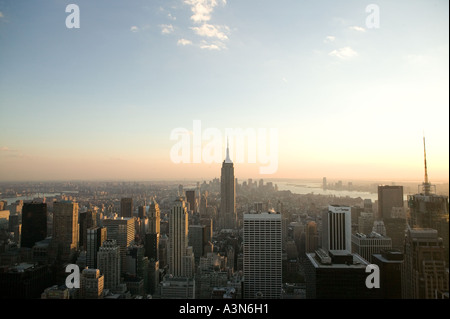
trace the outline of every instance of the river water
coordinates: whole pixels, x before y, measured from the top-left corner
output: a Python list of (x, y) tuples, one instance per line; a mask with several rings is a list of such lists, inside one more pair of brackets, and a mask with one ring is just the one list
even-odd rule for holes
[(357, 191), (344, 190), (322, 189), (322, 183), (318, 182), (312, 182), (298, 181), (300, 182), (290, 181), (287, 182), (283, 181), (273, 181), (273, 183), (277, 185), (279, 190), (288, 190), (295, 194), (300, 194), (333, 195), (339, 197), (347, 197), (354, 198), (371, 199), (374, 203), (378, 198), (378, 194), (369, 192)]

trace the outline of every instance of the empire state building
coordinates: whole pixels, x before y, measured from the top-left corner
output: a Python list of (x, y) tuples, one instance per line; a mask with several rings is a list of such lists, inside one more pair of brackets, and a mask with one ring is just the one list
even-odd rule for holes
[(220, 227), (223, 229), (232, 229), (236, 228), (237, 224), (236, 203), (236, 196), (234, 168), (233, 163), (229, 156), (229, 152), (228, 143), (227, 141), (226, 157), (222, 164), (221, 173), (221, 195), (220, 218)]

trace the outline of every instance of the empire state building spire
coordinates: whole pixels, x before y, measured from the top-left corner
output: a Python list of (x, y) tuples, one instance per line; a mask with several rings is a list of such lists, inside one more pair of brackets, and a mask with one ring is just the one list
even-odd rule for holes
[(227, 136), (227, 141), (226, 156), (225, 163), (232, 163), (232, 162), (229, 156), (229, 147), (228, 138)]

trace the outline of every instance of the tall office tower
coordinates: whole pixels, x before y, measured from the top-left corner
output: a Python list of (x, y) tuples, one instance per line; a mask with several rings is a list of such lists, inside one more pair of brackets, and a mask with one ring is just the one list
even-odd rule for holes
[(132, 198), (121, 198), (120, 209), (120, 215), (121, 217), (128, 218), (133, 217), (133, 202)]
[(125, 218), (116, 218), (106, 219), (102, 220), (103, 226), (107, 228), (107, 239), (115, 239), (120, 248), (121, 260), (121, 269), (125, 269), (125, 259), (126, 251), (129, 245), (134, 241), (135, 235), (134, 218)]
[(53, 231), (52, 242), (53, 252), (58, 260), (62, 262), (70, 262), (78, 248), (79, 225), (78, 222), (78, 210), (79, 208), (78, 203), (71, 201), (61, 201), (53, 203)]
[(201, 195), (200, 200), (199, 211), (201, 219), (202, 218), (209, 217), (208, 214), (207, 207), (207, 199), (208, 193), (207, 191)]
[(327, 188), (327, 181), (326, 177), (323, 177), (322, 186), (323, 190), (326, 190)]
[[(21, 239), (22, 225), (20, 221), (21, 216), (17, 215), (19, 214), (13, 214), (15, 215), (10, 214), (9, 217), (9, 223), (8, 227), (9, 232), (13, 235), (13, 241), (17, 243), (21, 243)], [(47, 230), (47, 234), (49, 230), (48, 225), (48, 221), (46, 226)]]
[(213, 220), (210, 218), (200, 218), (199, 224), (205, 227), (205, 243), (212, 242), (213, 230)]
[(195, 194), (195, 190), (186, 190), (185, 192), (186, 196), (186, 200), (189, 205), (189, 210), (194, 213), (197, 212), (196, 198)]
[(363, 204), (363, 208), (365, 212), (373, 212), (373, 204), (371, 199), (364, 199)]
[(32, 202), (30, 203), (24, 203), (22, 210), (22, 222), (21, 247), (32, 248), (36, 242), (43, 240), (47, 237), (47, 203), (38, 203)]
[(369, 212), (361, 212), (359, 217), (358, 220), (358, 233), (366, 234), (370, 234), (372, 230), (374, 221), (374, 217), (373, 213)]
[(407, 230), (407, 222), (406, 218), (385, 218), (384, 220), (385, 232), (386, 236), (390, 237), (392, 241), (392, 248), (403, 250), (406, 228)]
[(266, 299), (277, 299), (281, 298), (282, 282), (282, 239), (281, 214), (275, 213), (261, 213), (257, 214), (244, 214), (243, 219), (244, 226), (243, 230), (244, 276), (244, 299), (253, 299), (257, 298)]
[(322, 238), (322, 248), (326, 251), (334, 250), (339, 251), (351, 251), (351, 208), (347, 206), (334, 205), (330, 205), (327, 211), (323, 212), (322, 221), (323, 225)]
[(188, 234), (188, 240), (189, 246), (192, 246), (195, 259), (196, 262), (198, 263), (201, 256), (203, 256), (204, 252), (204, 247), (206, 246), (207, 242), (207, 229), (205, 226), (201, 225), (189, 225)]
[(92, 227), (87, 229), (86, 250), (86, 263), (87, 267), (92, 268), (97, 268), (97, 254), (99, 249), (107, 238), (107, 229), (104, 227)]
[(169, 263), (169, 253), (170, 241), (167, 235), (165, 234), (160, 236), (159, 245), (158, 244), (159, 263), (159, 267), (162, 269), (168, 267)]
[(408, 228), (406, 235), (404, 253), (404, 262), (402, 270), (403, 287), (402, 292), (403, 298), (408, 299), (434, 299), (437, 292), (449, 291), (449, 281), (448, 272), (445, 266), (443, 240), (438, 236), (438, 232), (434, 229), (427, 228), (415, 229)]
[(359, 255), (369, 262), (373, 264), (373, 254), (379, 254), (383, 250), (392, 249), (392, 242), (390, 238), (374, 232), (371, 233), (367, 234), (360, 233), (352, 234), (352, 253), (355, 253)]
[(143, 219), (147, 217), (146, 210), (146, 206), (138, 206), (138, 218), (142, 220)]
[(183, 256), (185, 256), (188, 245), (188, 214), (186, 204), (182, 198), (176, 199), (169, 215), (169, 271), (174, 277), (183, 276)]
[(93, 211), (87, 211), (85, 212), (81, 212), (79, 215), (79, 246), (80, 250), (86, 250), (87, 248), (87, 229), (92, 227), (96, 227), (97, 225), (97, 212)]
[(104, 283), (104, 275), (101, 274), (99, 269), (84, 268), (81, 274), (80, 282), (81, 298), (86, 299), (103, 299)]
[(420, 193), (408, 196), (408, 205), (410, 213), (409, 225), (413, 228), (430, 228), (438, 230), (438, 236), (442, 238), (444, 242), (445, 252), (445, 260), (448, 268), (449, 264), (449, 200), (448, 196), (438, 195), (432, 192), (432, 183), (431, 185), (428, 178), (425, 143), (425, 138), (423, 139), (424, 147), (424, 156), (425, 176), (425, 180), (422, 185), (422, 190)]
[(126, 266), (127, 268), (123, 270), (127, 275), (139, 278), (143, 280), (144, 291), (148, 291), (148, 281), (149, 259), (145, 255), (145, 249), (143, 245), (137, 245), (133, 244), (128, 247), (126, 255)]
[(392, 208), (404, 208), (403, 197), (403, 186), (397, 186), (379, 185), (378, 188), (378, 218), (383, 220), (387, 218), (391, 218)]
[(327, 252), (323, 249), (319, 249), (314, 253), (307, 253), (304, 265), (305, 271), (306, 293), (306, 299), (367, 299), (376, 298), (376, 289), (368, 289), (365, 283), (368, 275), (366, 268), (370, 263), (357, 254), (353, 254), (344, 250), (332, 250)]
[(119, 286), (121, 277), (121, 261), (120, 248), (116, 241), (112, 239), (106, 239), (103, 243), (98, 252), (97, 257), (97, 264), (98, 268), (104, 276), (104, 288), (114, 290)]
[(150, 260), (159, 261), (159, 246), (160, 234), (158, 233), (146, 233), (144, 238), (145, 256)]
[(377, 298), (382, 299), (402, 299), (402, 289), (401, 270), (404, 258), (403, 253), (399, 250), (390, 249), (384, 250), (377, 254), (374, 254), (372, 259), (373, 263), (379, 267), (380, 275), (380, 288), (377, 288), (378, 295)]
[(153, 260), (149, 260), (148, 269), (148, 288), (147, 292), (152, 295), (155, 293), (160, 282), (160, 266), (159, 261)]
[(148, 216), (149, 222), (149, 233), (160, 233), (160, 209), (158, 204), (154, 198), (153, 198), (149, 206)]
[(182, 272), (182, 276), (191, 278), (194, 277), (195, 269), (195, 259), (194, 255), (193, 248), (192, 246), (188, 246), (185, 251), (185, 253), (182, 257), (182, 265), (183, 269)]
[(234, 169), (233, 163), (229, 156), (229, 149), (227, 144), (226, 157), (222, 164), (221, 173), (221, 186), (220, 219), (219, 223), (222, 229), (234, 229), (237, 225), (236, 202), (236, 195)]
[(311, 221), (307, 223), (306, 229), (306, 233), (305, 252), (307, 253), (311, 253), (318, 249), (319, 245), (319, 236), (317, 228), (317, 223), (313, 221)]
[(284, 214), (282, 214), (282, 242), (283, 248), (288, 240), (289, 226), (289, 218)]

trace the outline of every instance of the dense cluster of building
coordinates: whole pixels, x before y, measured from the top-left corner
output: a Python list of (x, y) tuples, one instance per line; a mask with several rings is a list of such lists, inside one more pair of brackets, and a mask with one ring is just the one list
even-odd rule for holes
[[(225, 299), (336, 298), (404, 298), (419, 299), (448, 298), (449, 281), (448, 258), (448, 196), (434, 194), (426, 177), (422, 191), (405, 199), (402, 186), (378, 186), (378, 200), (374, 203), (370, 200), (328, 197), (294, 196), (289, 192), (277, 190), (276, 184), (248, 180), (240, 185), (235, 177), (233, 163), (227, 155), (222, 165), (221, 178), (186, 190), (180, 185), (165, 197), (140, 195), (135, 198), (131, 194), (121, 197), (116, 206), (96, 205), (105, 193), (97, 189), (90, 199), (77, 200), (77, 195), (64, 195), (12, 203), (0, 202), (0, 226), (2, 233), (0, 240), (0, 298), (99, 299), (159, 298), (164, 299)], [(366, 285), (368, 265), (378, 265), (380, 288), (371, 288)], [(79, 270), (79, 288), (67, 284), (67, 265), (76, 265)]]

